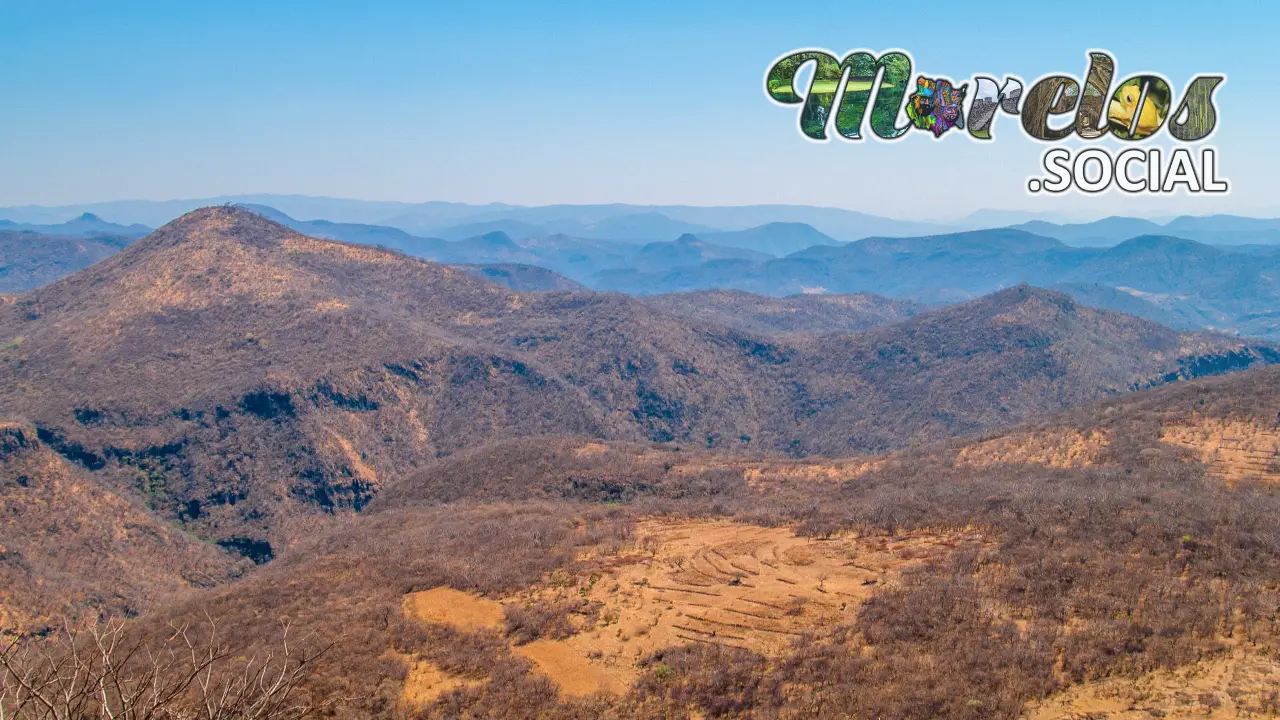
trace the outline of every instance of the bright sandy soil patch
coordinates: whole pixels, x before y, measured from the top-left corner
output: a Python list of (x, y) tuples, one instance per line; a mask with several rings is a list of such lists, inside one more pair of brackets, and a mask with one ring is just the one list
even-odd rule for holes
[[(814, 539), (798, 537), (788, 528), (768, 528), (723, 521), (650, 520), (638, 524), (636, 550), (601, 558), (589, 578), (550, 578), (546, 583), (498, 602), (441, 587), (405, 597), (405, 614), (427, 622), (452, 624), (464, 629), (504, 629), (503, 606), (545, 601), (600, 602), (602, 606), (596, 624), (565, 640), (540, 640), (512, 648), (569, 695), (625, 692), (637, 675), (637, 662), (659, 649), (693, 643), (725, 645), (778, 656), (803, 632), (817, 633), (852, 621), (861, 603), (882, 585), (893, 582), (904, 566), (949, 552), (960, 544), (982, 542), (976, 534), (911, 533), (894, 537)], [(425, 671), (421, 679), (413, 670), (404, 697), (418, 705), (439, 695), (408, 690), (426, 684), (441, 687), (441, 679)]]
[(557, 683), (563, 693), (575, 696), (586, 696), (599, 692), (623, 694), (628, 690), (630, 678), (620, 677), (604, 667), (591, 661), (577, 649), (565, 642), (553, 640), (539, 640), (514, 648), (515, 653), (533, 662), (539, 671)]
[(444, 587), (408, 594), (404, 602), (404, 610), (407, 615), (429, 623), (451, 625), (465, 630), (500, 629), (506, 626), (502, 606), (495, 601)]
[(628, 668), (645, 655), (665, 647), (687, 643), (714, 643), (772, 654), (782, 651), (801, 633), (851, 621), (859, 605), (905, 564), (951, 549), (959, 541), (930, 534), (889, 538), (817, 540), (795, 536), (791, 529), (758, 527), (719, 521), (647, 521), (636, 528), (641, 547), (653, 548), (652, 553), (620, 555), (586, 594), (587, 599), (604, 602), (603, 623), (566, 641), (586, 652), (600, 653), (604, 662)]
[(1147, 674), (1137, 680), (1115, 679), (1076, 686), (1027, 709), (1023, 716), (1027, 720), (1048, 720), (1088, 718), (1094, 720), (1147, 720), (1158, 717), (1166, 720), (1197, 719), (1226, 720), (1240, 718), (1271, 718), (1280, 716), (1280, 665), (1275, 658), (1268, 658), (1238, 649), (1227, 657), (1202, 662), (1174, 671), (1163, 671)]
[(1195, 451), (1210, 473), (1228, 482), (1234, 482), (1245, 479), (1258, 479), (1270, 482), (1280, 482), (1280, 431), (1253, 423), (1229, 420), (1202, 418), (1188, 425), (1167, 426), (1163, 429), (1161, 441)]

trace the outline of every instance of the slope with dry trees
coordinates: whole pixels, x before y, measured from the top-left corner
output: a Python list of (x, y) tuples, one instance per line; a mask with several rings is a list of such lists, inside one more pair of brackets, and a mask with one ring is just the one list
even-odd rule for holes
[[(756, 332), (618, 296), (576, 292), (518, 293), (449, 268), (379, 250), (310, 239), (246, 212), (221, 207), (192, 213), (98, 265), (0, 306), (0, 400), (9, 419), (0, 430), (1, 711), (8, 717), (728, 717), (1005, 718), (1110, 712), (1276, 714), (1269, 681), (1280, 662), (1279, 372), (1271, 345), (1171, 330), (1027, 286), (856, 332)], [(1192, 698), (1166, 690), (1180, 682), (1198, 689)]]

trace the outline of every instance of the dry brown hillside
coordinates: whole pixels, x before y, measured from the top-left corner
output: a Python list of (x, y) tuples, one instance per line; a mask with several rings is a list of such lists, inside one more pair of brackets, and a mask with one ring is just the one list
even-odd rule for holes
[[(250, 577), (183, 602), (145, 620), (156, 624), (209, 611), (246, 642), (270, 638), (280, 616), (339, 644), (307, 688), (316, 697), (343, 697), (342, 717), (750, 717), (966, 718), (1065, 717), (1131, 709), (1156, 717), (1226, 708), (1270, 718), (1279, 706), (1268, 684), (1279, 658), (1280, 495), (1265, 486), (1229, 486), (1180, 453), (1131, 452), (1106, 444), (1112, 461), (1035, 462), (1058, 443), (1051, 435), (1018, 451), (1032, 428), (1010, 434), (841, 461), (758, 459), (580, 438), (510, 440), (440, 458), (414, 477), (392, 481), (368, 511), (303, 539)], [(1088, 445), (1071, 453), (1075, 430), (1056, 422), (1067, 458), (1092, 457)]]
[(753, 431), (761, 416), (743, 392), (758, 363), (736, 339), (707, 335), (618, 295), (521, 295), (455, 270), (376, 249), (306, 238), (249, 212), (217, 207), (187, 215), (88, 271), (65, 278), (0, 309), (0, 333), (5, 339), (0, 395), (6, 410), (35, 424), (40, 439), (66, 458), (148, 498), (154, 507), (216, 538), (265, 538), (289, 505), (359, 509), (387, 476), (406, 472), (436, 456), (493, 438), (568, 432), (641, 440), (651, 436), (689, 435), (691, 425), (725, 427), (732, 438)]
[(1014, 423), (1100, 398), (1192, 378), (1277, 362), (1280, 356), (1271, 346), (1212, 335), (1180, 332), (1130, 315), (1082, 306), (1068, 296), (1023, 285), (863, 333), (823, 335), (800, 362), (796, 377), (812, 379), (803, 388), (804, 401), (797, 406), (797, 434), (808, 452), (832, 446), (843, 439), (849, 448), (888, 449), (903, 445), (903, 435), (915, 442), (928, 442)]
[(1159, 460), (1174, 459), (1202, 464), (1209, 477), (1227, 485), (1280, 484), (1280, 372), (1271, 366), (1233, 375), (1206, 379), (1118, 397), (1099, 404), (1079, 408), (994, 434), (988, 439), (971, 442), (960, 451), (960, 461), (974, 465), (1011, 464), (1087, 467), (1135, 467)]
[(841, 331), (860, 331), (915, 315), (928, 307), (908, 300), (899, 300), (867, 293), (844, 295), (799, 295), (783, 298), (770, 297), (734, 290), (710, 290), (704, 291), (647, 296), (641, 298), (645, 303), (672, 313), (705, 322), (723, 325), (748, 332), (765, 333), (783, 333)]
[(173, 602), (196, 588), (210, 587), (242, 574), (249, 562), (226, 554), (210, 543), (201, 542), (153, 516), (143, 507), (99, 485), (87, 472), (38, 441), (33, 427), (0, 422), (0, 634), (42, 632), (68, 618), (99, 615), (130, 616)]
[(374, 248), (308, 238), (251, 212), (221, 206), (192, 212), (98, 264), (0, 306), (0, 404), (12, 417), (35, 426), (39, 441), (104, 484), (148, 504), (159, 515), (264, 560), (290, 517), (316, 511), (359, 510), (389, 481), (408, 476), (435, 458), (499, 439), (572, 434), (629, 442), (655, 441), (737, 453), (842, 456), (991, 428), (1108, 394), (1276, 359), (1271, 347), (1222, 337), (1180, 334), (1124, 315), (1081, 308), (1062, 295), (1023, 286), (868, 332), (775, 338), (674, 315), (627, 296), (578, 292), (519, 293), (447, 267)]

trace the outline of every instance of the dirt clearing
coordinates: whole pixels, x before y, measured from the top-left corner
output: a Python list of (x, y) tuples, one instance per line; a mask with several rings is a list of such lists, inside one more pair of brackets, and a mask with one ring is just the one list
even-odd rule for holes
[[(724, 645), (781, 657), (796, 637), (806, 632), (818, 633), (853, 620), (862, 602), (884, 585), (893, 583), (903, 567), (948, 553), (962, 543), (983, 542), (977, 534), (910, 533), (892, 537), (814, 539), (796, 536), (791, 529), (762, 527), (720, 520), (645, 520), (637, 526), (634, 549), (595, 560), (594, 570), (582, 577), (551, 577), (536, 587), (509, 597), (490, 600), (443, 587), (408, 595), (403, 605), (407, 615), (426, 622), (448, 624), (466, 630), (505, 630), (504, 607), (554, 603), (597, 608), (589, 622), (580, 622), (575, 635), (560, 639), (545, 638), (511, 648), (569, 695), (584, 696), (599, 692), (624, 694), (637, 675), (637, 663), (656, 650), (692, 643)], [(405, 699), (417, 705), (436, 696), (411, 687), (447, 687), (449, 681), (428, 667), (406, 684)]]
[(533, 662), (539, 671), (555, 682), (565, 694), (575, 696), (587, 696), (600, 692), (623, 695), (629, 687), (630, 677), (619, 677), (600, 665), (592, 662), (575, 648), (563, 641), (549, 640), (539, 640), (514, 648), (515, 653)]
[(404, 614), (428, 623), (447, 624), (464, 630), (497, 629), (504, 627), (504, 615), (501, 605), (491, 600), (448, 588), (442, 587), (406, 595), (404, 603)]

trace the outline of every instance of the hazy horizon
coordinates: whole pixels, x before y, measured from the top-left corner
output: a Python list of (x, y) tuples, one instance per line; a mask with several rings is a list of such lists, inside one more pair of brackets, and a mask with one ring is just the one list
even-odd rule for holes
[[(1034, 209), (999, 207), (975, 208), (961, 215), (932, 219), (904, 217), (868, 209), (797, 203), (730, 203), (710, 205), (687, 203), (648, 204), (624, 202), (523, 204), (499, 201), (476, 203), (434, 199), (410, 201), (288, 193), (238, 193), (204, 197), (160, 198), (129, 198), (75, 202), (53, 205), (35, 204), (0, 206), (0, 219), (32, 224), (50, 224), (67, 221), (86, 213), (97, 215), (105, 221), (122, 223), (141, 222), (127, 212), (125, 217), (111, 217), (114, 206), (168, 205), (198, 207), (227, 203), (266, 204), (273, 200), (286, 200), (400, 206), (406, 208), (441, 205), (475, 208), (505, 207), (520, 210), (557, 207), (576, 208), (623, 206), (640, 210), (651, 208), (658, 212), (665, 208), (680, 207), (702, 209), (758, 208), (771, 206), (846, 211), (899, 222), (926, 222), (962, 230), (977, 217), (1009, 215), (1008, 222), (988, 225), (994, 227), (1038, 220), (1060, 224), (1085, 224), (1111, 218), (1140, 218), (1162, 225), (1178, 217), (1205, 217), (1215, 215), (1230, 215), (1259, 219), (1278, 219), (1280, 213), (1222, 212), (1090, 212), (1088, 208)], [(300, 215), (274, 207), (297, 220), (329, 220), (341, 222), (362, 222), (358, 220), (344, 220), (341, 211), (333, 217)]]

